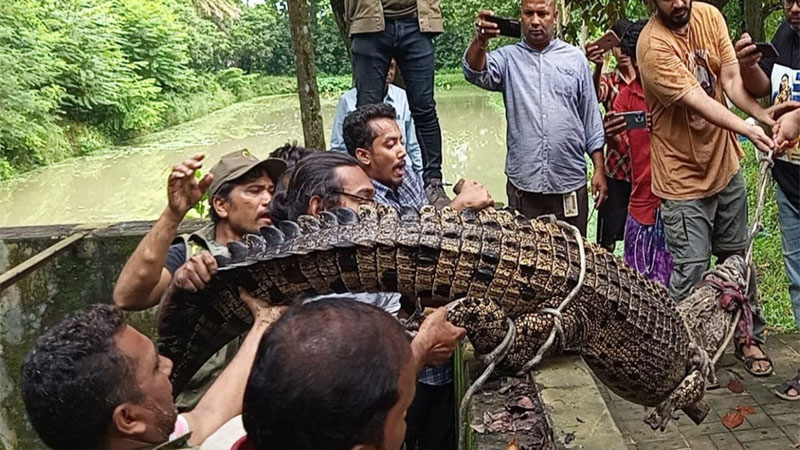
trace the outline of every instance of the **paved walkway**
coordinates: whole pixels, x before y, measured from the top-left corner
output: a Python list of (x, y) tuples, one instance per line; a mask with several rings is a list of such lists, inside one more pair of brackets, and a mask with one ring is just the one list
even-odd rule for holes
[[(699, 427), (681, 412), (679, 421), (670, 423), (665, 433), (653, 431), (642, 421), (645, 413), (642, 407), (623, 400), (598, 383), (602, 395), (627, 444), (629, 449), (646, 450), (675, 449), (720, 450), (754, 449), (761, 450), (784, 450), (800, 448), (800, 401), (790, 402), (779, 399), (773, 393), (774, 387), (793, 376), (800, 367), (800, 334), (768, 335), (767, 351), (774, 363), (775, 373), (771, 377), (761, 378), (752, 377), (744, 369), (742, 363), (732, 357), (732, 349), (721, 358), (717, 372), (721, 385), (719, 389), (707, 392), (706, 399), (713, 409)], [(721, 422), (722, 417), (735, 410), (739, 405), (752, 407), (756, 413), (745, 417), (744, 423), (732, 430), (728, 430)], [(728, 381), (733, 377), (740, 379), (744, 387), (744, 393), (736, 394), (727, 389)]]

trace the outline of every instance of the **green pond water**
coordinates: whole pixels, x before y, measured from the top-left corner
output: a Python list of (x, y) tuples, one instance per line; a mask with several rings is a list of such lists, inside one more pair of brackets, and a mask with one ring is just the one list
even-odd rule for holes
[[(233, 105), (204, 117), (139, 139), (126, 146), (118, 147), (93, 157), (71, 159), (15, 179), (0, 183), (0, 227), (76, 223), (90, 223), (153, 219), (158, 217), (166, 202), (166, 180), (171, 166), (197, 153), (206, 153), (206, 171), (223, 155), (231, 151), (247, 148), (263, 159), (274, 149), (289, 141), (303, 141), (298, 101), (295, 95), (261, 98)], [(443, 154), (445, 179), (455, 181), (461, 177), (475, 179), (485, 184), (496, 200), (505, 202), (505, 119), (499, 97), (472, 87), (437, 92), (438, 111), (443, 132)], [(325, 98), (322, 105), (327, 144), (330, 137), (330, 128), (338, 98)]]

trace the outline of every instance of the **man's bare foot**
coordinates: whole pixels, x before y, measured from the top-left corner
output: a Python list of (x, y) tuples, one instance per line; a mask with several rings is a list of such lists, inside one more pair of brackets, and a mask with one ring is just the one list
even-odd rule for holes
[(749, 373), (755, 376), (766, 376), (771, 374), (773, 370), (772, 362), (759, 346), (758, 344), (747, 345), (743, 342), (740, 341), (738, 348), (739, 354), (736, 356), (745, 363), (746, 368)]

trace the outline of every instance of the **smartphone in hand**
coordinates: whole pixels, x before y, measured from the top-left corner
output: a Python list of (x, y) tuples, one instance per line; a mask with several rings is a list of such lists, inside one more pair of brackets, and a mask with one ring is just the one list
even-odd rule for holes
[(618, 115), (624, 117), (626, 125), (626, 130), (642, 129), (647, 128), (647, 117), (645, 111), (629, 111), (631, 112), (618, 113)]
[(757, 47), (757, 51), (761, 53), (764, 59), (776, 59), (779, 57), (779, 53), (772, 43), (768, 42), (756, 42), (753, 44)]
[(497, 24), (501, 36), (513, 37), (518, 38), (522, 36), (522, 32), (520, 22), (517, 20), (506, 18), (499, 16), (494, 15), (492, 16), (484, 17), (484, 20), (495, 23)]
[(593, 43), (589, 45), (595, 46), (605, 51), (608, 51), (615, 47), (620, 46), (620, 39), (615, 32), (610, 30)]

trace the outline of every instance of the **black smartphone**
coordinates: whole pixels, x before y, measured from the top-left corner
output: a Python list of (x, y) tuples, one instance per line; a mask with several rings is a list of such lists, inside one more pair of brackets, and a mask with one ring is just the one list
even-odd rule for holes
[(776, 59), (779, 57), (779, 53), (772, 43), (768, 42), (756, 42), (754, 44), (759, 52), (761, 53), (764, 59)]
[(625, 118), (626, 126), (626, 130), (642, 129), (647, 128), (647, 119), (645, 111), (632, 111), (630, 112), (619, 113), (617, 114)]
[(501, 36), (513, 37), (517, 38), (521, 37), (522, 34), (520, 22), (516, 20), (494, 15), (495, 16), (488, 16), (483, 19), (497, 24)]

